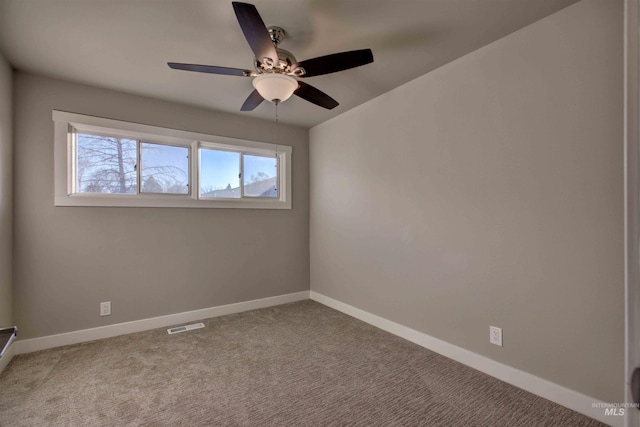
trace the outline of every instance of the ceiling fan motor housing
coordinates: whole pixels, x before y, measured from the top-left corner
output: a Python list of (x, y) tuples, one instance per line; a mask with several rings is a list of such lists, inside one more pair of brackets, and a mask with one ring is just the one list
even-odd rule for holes
[(280, 27), (276, 26), (270, 26), (266, 28), (268, 29), (269, 35), (272, 41), (276, 46), (277, 47), (284, 39), (286, 34), (285, 30)]
[(255, 58), (254, 63), (255, 70), (260, 74), (267, 72), (275, 72), (279, 73), (290, 74), (294, 72), (293, 65), (297, 63), (297, 60), (291, 52), (280, 48), (276, 48), (278, 56), (278, 62), (277, 64)]
[(298, 62), (295, 56), (289, 51), (279, 48), (278, 46), (284, 39), (286, 35), (285, 30), (280, 27), (274, 26), (267, 27), (270, 38), (276, 49), (278, 56), (277, 64), (269, 59), (271, 58), (255, 58), (254, 63), (254, 68), (259, 74), (271, 72), (300, 76), (304, 74), (304, 70), (301, 68), (292, 69), (292, 66)]

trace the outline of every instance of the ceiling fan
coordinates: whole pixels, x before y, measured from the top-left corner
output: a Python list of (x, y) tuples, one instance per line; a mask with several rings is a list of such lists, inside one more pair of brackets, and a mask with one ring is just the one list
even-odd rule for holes
[(215, 74), (248, 77), (254, 77), (253, 81), (254, 91), (247, 97), (240, 111), (252, 111), (265, 100), (278, 104), (294, 94), (307, 101), (327, 109), (332, 109), (340, 104), (324, 92), (296, 78), (305, 78), (337, 72), (361, 66), (373, 62), (373, 55), (370, 49), (357, 50), (332, 54), (298, 62), (292, 53), (277, 47), (286, 34), (281, 27), (266, 27), (255, 6), (251, 4), (239, 2), (231, 2), (243, 33), (255, 56), (255, 71), (215, 66), (168, 62), (169, 67), (173, 69)]

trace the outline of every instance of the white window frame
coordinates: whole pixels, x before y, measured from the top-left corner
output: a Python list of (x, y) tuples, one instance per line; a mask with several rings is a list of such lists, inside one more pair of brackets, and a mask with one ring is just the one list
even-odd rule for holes
[[(291, 165), (292, 147), (288, 146), (212, 135), (160, 127), (54, 110), (52, 116), (54, 123), (54, 166), (55, 206), (151, 207), (204, 208), (291, 209)], [(130, 138), (145, 142), (189, 147), (189, 195), (155, 193), (118, 194), (75, 193), (74, 131), (83, 131)], [(264, 156), (276, 156), (278, 161), (278, 198), (245, 197), (239, 198), (199, 198), (199, 187), (200, 147), (238, 152), (241, 156), (245, 154)]]

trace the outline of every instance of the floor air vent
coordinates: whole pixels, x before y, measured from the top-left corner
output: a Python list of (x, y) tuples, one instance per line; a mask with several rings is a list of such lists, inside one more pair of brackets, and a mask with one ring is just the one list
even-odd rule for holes
[(198, 323), (194, 324), (191, 324), (167, 329), (168, 334), (174, 334), (191, 330), (196, 329), (203, 328), (206, 326), (202, 323)]

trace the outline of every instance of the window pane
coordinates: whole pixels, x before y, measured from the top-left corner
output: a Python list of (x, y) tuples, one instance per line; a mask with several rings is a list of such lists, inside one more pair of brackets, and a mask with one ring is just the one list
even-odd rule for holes
[(261, 197), (278, 198), (277, 182), (277, 159), (274, 157), (266, 157), (250, 155), (243, 155), (244, 175), (244, 195), (251, 197)]
[(189, 181), (189, 147), (183, 147), (142, 142), (141, 145), (141, 192), (150, 193), (189, 194), (189, 189), (188, 185)]
[(201, 148), (200, 151), (200, 197), (213, 198), (240, 198), (240, 153)]
[(135, 166), (137, 160), (136, 149), (136, 140), (87, 134), (77, 134), (76, 185), (77, 193), (135, 194), (137, 190), (137, 175)]

